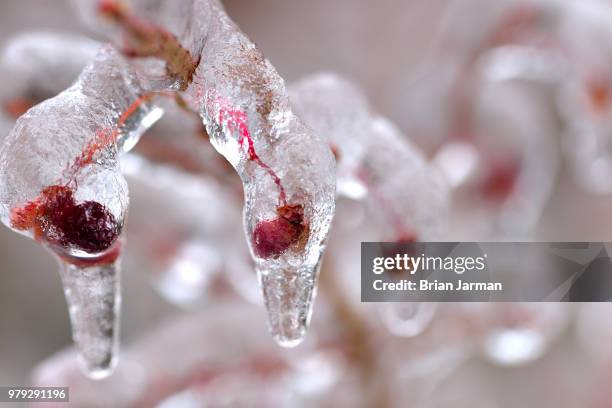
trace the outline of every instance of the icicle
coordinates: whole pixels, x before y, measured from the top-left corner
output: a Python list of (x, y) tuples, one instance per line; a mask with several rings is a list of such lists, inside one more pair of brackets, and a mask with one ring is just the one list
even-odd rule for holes
[(213, 25), (203, 50), (204, 57), (195, 75), (193, 91), (196, 96), (200, 95), (201, 111), (213, 144), (237, 170), (244, 184), (245, 200), (244, 220), (246, 232), (262, 288), (272, 333), (279, 344), (285, 346), (294, 346), (301, 342), (309, 322), (315, 290), (315, 282), (333, 213), (335, 192), (334, 161), (330, 149), (323, 140), (312, 134), (291, 111), (283, 82), (272, 66), (228, 18), (220, 7), (213, 5), (212, 12)]
[(70, 263), (60, 259), (61, 274), (65, 295), (69, 310), (73, 339), (79, 352), (79, 360), (84, 370), (93, 379), (102, 379), (111, 374), (116, 364), (116, 356), (118, 349), (119, 318), (121, 301), (120, 290), (120, 269), (119, 260), (102, 263), (98, 265), (81, 265)]
[[(14, 230), (39, 241), (58, 256), (64, 266), (62, 276), (67, 291), (75, 340), (79, 346), (88, 376), (99, 378), (112, 370), (113, 351), (116, 347), (116, 331), (118, 284), (112, 280), (118, 279), (117, 261), (128, 202), (127, 185), (118, 167), (118, 155), (131, 148), (143, 132), (159, 118), (162, 112), (142, 98), (146, 84), (139, 79), (125, 60), (111, 47), (104, 47), (93, 62), (84, 70), (75, 84), (55, 97), (33, 107), (20, 117), (0, 150), (0, 217), (2, 222)], [(90, 288), (86, 277), (91, 277)]]

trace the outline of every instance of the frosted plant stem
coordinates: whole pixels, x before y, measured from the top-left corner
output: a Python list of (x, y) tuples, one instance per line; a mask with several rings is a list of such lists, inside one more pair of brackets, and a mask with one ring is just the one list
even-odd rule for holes
[(111, 374), (115, 366), (118, 347), (119, 319), (121, 298), (120, 293), (120, 264), (118, 259), (111, 263), (82, 267), (60, 260), (61, 267), (60, 271), (65, 295), (69, 310), (73, 339), (79, 352), (79, 360), (87, 376), (93, 379), (105, 378)]

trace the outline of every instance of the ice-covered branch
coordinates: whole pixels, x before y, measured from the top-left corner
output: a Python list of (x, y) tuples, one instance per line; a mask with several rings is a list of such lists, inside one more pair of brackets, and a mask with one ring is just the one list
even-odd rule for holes
[(146, 92), (146, 83), (130, 67), (124, 57), (108, 45), (102, 49), (92, 63), (84, 70), (75, 84), (55, 97), (33, 107), (19, 119), (0, 150), (0, 217), (7, 226), (40, 242), (52, 251), (64, 266), (61, 271), (71, 315), (74, 338), (81, 352), (87, 371), (95, 376), (102, 376), (112, 367), (113, 352), (116, 347), (119, 297), (118, 286), (118, 263), (128, 202), (127, 185), (119, 170), (118, 159), (120, 154), (132, 148), (142, 133), (160, 117), (162, 111), (139, 98)]

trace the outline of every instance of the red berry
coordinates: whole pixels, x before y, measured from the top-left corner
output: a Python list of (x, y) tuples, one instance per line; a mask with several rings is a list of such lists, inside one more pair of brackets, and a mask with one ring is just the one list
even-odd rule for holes
[(60, 221), (65, 243), (79, 248), (87, 252), (94, 253), (101, 252), (107, 249), (114, 243), (118, 236), (118, 227), (114, 216), (100, 203), (93, 201), (86, 201), (70, 208), (64, 214), (64, 218)]
[(39, 212), (38, 222), (42, 233), (47, 241), (66, 247), (74, 247), (89, 253), (99, 253), (109, 248), (116, 240), (119, 234), (117, 221), (111, 212), (100, 203), (93, 201), (86, 201), (76, 205), (71, 189), (64, 186), (50, 186), (43, 191), (44, 203)]
[(303, 217), (303, 209), (301, 205), (286, 205), (277, 209), (278, 217), (271, 220), (264, 220), (259, 222), (254, 229), (252, 240), (254, 252), (259, 257), (266, 259), (279, 256), (295, 243), (299, 241), (305, 229)]
[(253, 242), (255, 254), (262, 258), (269, 258), (278, 256), (284, 252), (292, 243), (296, 242), (300, 235), (299, 227), (292, 223), (282, 218), (275, 218), (277, 219), (263, 221), (259, 222), (256, 227), (253, 234)]

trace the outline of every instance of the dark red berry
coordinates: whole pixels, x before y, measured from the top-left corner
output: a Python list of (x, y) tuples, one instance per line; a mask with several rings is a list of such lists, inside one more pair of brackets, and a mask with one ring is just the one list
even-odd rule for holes
[(253, 243), (255, 254), (262, 258), (271, 258), (279, 255), (289, 248), (292, 243), (296, 242), (299, 237), (300, 231), (299, 226), (288, 221), (282, 218), (275, 218), (277, 219), (263, 221), (259, 222), (256, 227), (253, 234)]
[(71, 190), (64, 186), (54, 186), (46, 188), (43, 192), (44, 201), (39, 213), (38, 219), (41, 232), (48, 242), (66, 247), (74, 247), (89, 253), (99, 253), (109, 248), (116, 240), (119, 234), (117, 221), (113, 215), (106, 207), (96, 201), (87, 201), (76, 204)]
[(259, 257), (266, 259), (279, 256), (284, 252), (292, 245), (299, 241), (305, 229), (303, 215), (303, 208), (299, 205), (286, 205), (277, 209), (278, 217), (273, 219), (260, 221), (256, 226), (253, 233), (252, 241), (255, 254)]
[(70, 208), (64, 213), (64, 217), (60, 224), (66, 243), (77, 247), (87, 252), (94, 253), (101, 252), (107, 249), (114, 243), (118, 236), (118, 230), (117, 223), (114, 216), (100, 203), (92, 201), (86, 201)]

